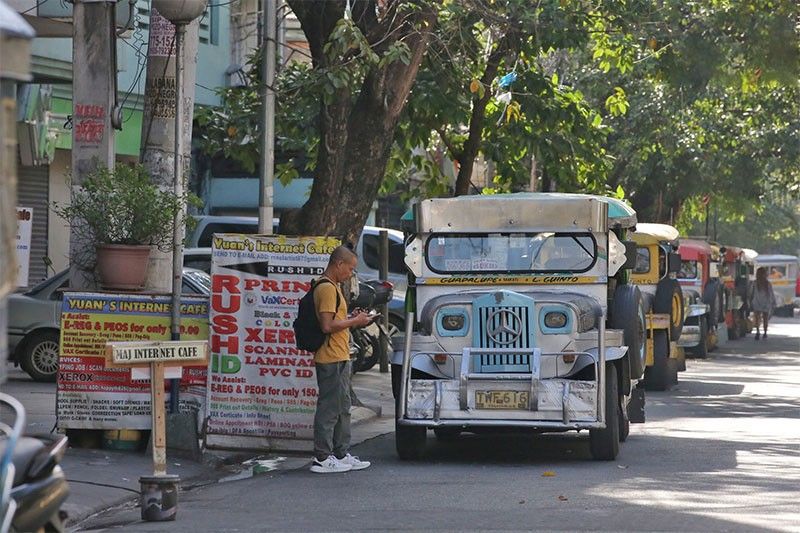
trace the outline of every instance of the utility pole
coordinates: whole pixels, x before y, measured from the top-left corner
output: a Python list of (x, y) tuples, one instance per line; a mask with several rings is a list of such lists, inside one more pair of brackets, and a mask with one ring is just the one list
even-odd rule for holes
[[(176, 36), (175, 25), (160, 15), (153, 2), (151, 6), (145, 93), (140, 160), (155, 182), (164, 189), (174, 189), (173, 177), (178, 164), (182, 170), (181, 175), (184, 180), (189, 170), (191, 138), (199, 39), (199, 20), (186, 24), (182, 47), (183, 79), (182, 87), (183, 91), (181, 152), (177, 161), (175, 157), (175, 144), (177, 107), (176, 52)], [(173, 259), (171, 253), (154, 250), (151, 254), (145, 290), (164, 293), (172, 291)]]
[[(72, 138), (72, 193), (76, 192), (87, 175), (100, 166), (113, 168), (115, 160), (115, 147), (112, 117), (116, 112), (116, 60), (115, 1), (103, 0), (73, 0), (73, 83)], [(71, 261), (70, 286), (75, 289), (93, 288), (95, 283), (91, 270), (95, 262), (95, 252), (92, 243), (84, 242), (72, 228), (70, 236), (69, 253)]]
[(263, 0), (264, 12), (262, 51), (262, 78), (264, 82), (264, 88), (262, 94), (262, 126), (261, 147), (259, 165), (260, 190), (259, 199), (259, 234), (273, 234), (272, 228), (274, 189), (274, 171), (275, 131), (274, 126), (275, 104), (275, 94), (274, 90), (276, 62), (277, 14), (277, 0)]

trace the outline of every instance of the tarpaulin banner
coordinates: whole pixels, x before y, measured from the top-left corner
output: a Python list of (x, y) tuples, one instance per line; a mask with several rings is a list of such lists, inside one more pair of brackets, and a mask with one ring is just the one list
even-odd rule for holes
[[(61, 318), (59, 369), (57, 381), (57, 415), (59, 428), (108, 429), (149, 429), (151, 425), (150, 408), (150, 380), (131, 379), (131, 368), (106, 368), (105, 343), (111, 341), (135, 341), (170, 340), (171, 297), (164, 295), (151, 295), (68, 292), (63, 295)], [(181, 298), (181, 340), (208, 340), (208, 321), (209, 309), (207, 297), (186, 297)], [(206, 366), (183, 367), (181, 379), (181, 407), (204, 412)]]
[[(211, 345), (207, 405), (207, 441), (209, 445), (295, 449), (309, 449), (313, 438), (313, 426), (317, 389), (312, 354), (296, 348), (292, 325), (297, 312), (299, 300), (311, 288), (311, 281), (323, 273), (331, 252), (340, 243), (336, 239), (324, 237), (299, 237), (216, 234), (212, 242)], [(257, 445), (252, 439), (235, 437), (253, 437), (258, 439)]]

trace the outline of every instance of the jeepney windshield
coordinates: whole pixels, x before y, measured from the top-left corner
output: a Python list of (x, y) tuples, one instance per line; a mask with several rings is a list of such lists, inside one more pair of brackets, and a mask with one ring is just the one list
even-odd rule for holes
[(637, 253), (636, 264), (633, 270), (633, 273), (638, 274), (646, 274), (650, 272), (650, 265), (651, 261), (650, 256), (650, 251), (647, 247), (643, 247), (639, 246), (641, 247), (637, 247)]
[(681, 267), (677, 277), (681, 279), (699, 279), (701, 276), (698, 266), (698, 261), (684, 260), (681, 263)]
[(432, 235), (427, 239), (425, 257), (429, 268), (434, 272), (444, 274), (469, 273), (528, 273), (532, 272), (551, 273), (565, 272), (572, 273), (586, 272), (595, 264), (597, 252), (595, 238), (589, 233), (559, 233), (548, 232), (542, 233), (439, 234)]

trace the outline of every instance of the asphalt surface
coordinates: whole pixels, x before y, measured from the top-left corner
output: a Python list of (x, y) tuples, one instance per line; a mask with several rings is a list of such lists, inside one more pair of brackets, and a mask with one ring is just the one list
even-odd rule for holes
[(181, 493), (176, 523), (141, 522), (136, 504), (118, 507), (82, 523), (81, 530), (167, 531), (273, 531), (456, 530), (707, 531), (800, 531), (800, 319), (774, 319), (768, 341), (756, 341), (751, 337), (726, 343), (706, 360), (690, 360), (678, 386), (666, 393), (648, 393), (647, 424), (635, 425), (616, 462), (591, 461), (586, 436), (466, 435), (453, 442), (439, 443), (430, 431), (426, 458), (415, 462), (400, 462), (395, 455), (390, 412), (368, 425), (376, 436), (355, 447), (354, 453), (374, 462), (369, 470), (332, 475), (312, 474), (305, 468), (275, 472), (232, 482), (211, 484)]

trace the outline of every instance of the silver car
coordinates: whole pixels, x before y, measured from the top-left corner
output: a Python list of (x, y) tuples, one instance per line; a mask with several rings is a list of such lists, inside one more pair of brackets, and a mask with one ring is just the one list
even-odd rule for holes
[[(10, 360), (20, 367), (36, 381), (54, 382), (57, 376), (58, 366), (60, 320), (63, 290), (67, 288), (69, 283), (69, 270), (65, 270), (39, 283), (26, 293), (10, 295), (8, 299), (8, 339)], [(184, 267), (182, 293), (189, 295), (210, 295), (211, 277), (203, 271)]]

